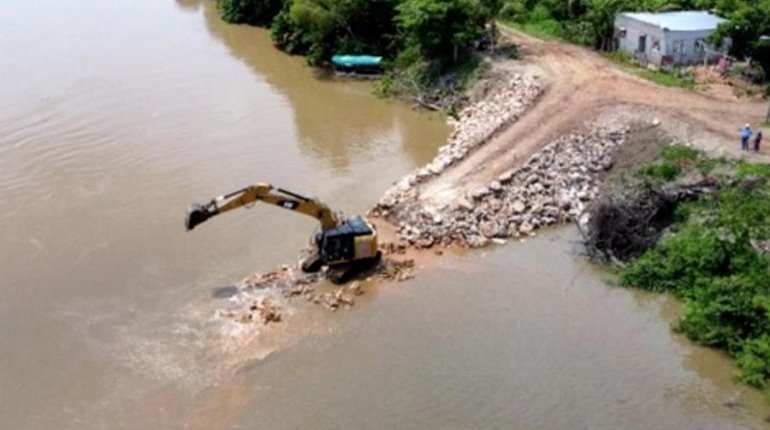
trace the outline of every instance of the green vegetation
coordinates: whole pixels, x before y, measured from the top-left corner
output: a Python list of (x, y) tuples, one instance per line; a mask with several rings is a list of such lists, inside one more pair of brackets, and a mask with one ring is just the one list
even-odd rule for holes
[(672, 72), (661, 70), (651, 70), (643, 69), (636, 72), (637, 75), (643, 78), (664, 86), (685, 88), (690, 89), (694, 88), (695, 84), (694, 77), (691, 73), (687, 72), (683, 69), (676, 69)]
[(721, 349), (736, 359), (740, 370), (739, 380), (770, 392), (770, 261), (766, 254), (770, 241), (770, 165), (710, 159), (687, 147), (675, 146), (665, 149), (659, 161), (642, 169), (641, 174), (651, 176), (655, 180), (671, 181), (687, 171), (711, 172), (717, 166), (724, 166), (721, 176), (715, 177), (719, 185), (716, 192), (703, 194), (694, 201), (681, 201), (675, 211), (677, 219), (660, 242), (622, 270), (620, 284), (660, 292), (670, 292), (684, 301), (684, 311), (675, 328), (701, 344)]
[(502, 4), (501, 0), (217, 0), (222, 17), (227, 21), (270, 27), (276, 45), (290, 53), (305, 55), (311, 64), (318, 64), (339, 53), (355, 55), (377, 55), (385, 57), (391, 67), (404, 68), (420, 62), (430, 63), (433, 68), (447, 69), (468, 61), (473, 55), (474, 43), (487, 33), (486, 26), (495, 19)]
[(562, 36), (563, 30), (562, 26), (558, 23), (552, 20), (532, 22), (518, 22), (508, 19), (502, 19), (501, 22), (505, 25), (511, 28), (531, 35), (543, 40), (550, 41), (566, 41)]
[(279, 0), (219, 0), (218, 4), (221, 14), (226, 21), (231, 22), (244, 23), (254, 25), (268, 25), (273, 17), (280, 12), (283, 3)]
[(501, 19), (507, 23), (514, 23), (514, 27), (537, 36), (545, 36), (549, 39), (563, 39), (575, 43), (590, 46), (603, 51), (611, 50), (613, 44), (614, 18), (617, 13), (638, 11), (661, 12), (680, 10), (715, 10), (718, 15), (726, 18), (728, 22), (722, 25), (713, 36), (713, 42), (720, 46), (728, 37), (732, 40), (731, 53), (740, 58), (752, 57), (764, 72), (761, 76), (757, 76), (758, 80), (770, 78), (770, 41), (760, 41), (760, 35), (770, 35), (770, 0), (576, 0), (572, 1), (550, 0), (505, 0), (500, 10)]
[(689, 147), (681, 145), (673, 145), (664, 147), (661, 154), (660, 160), (641, 169), (640, 173), (645, 176), (654, 179), (660, 179), (666, 181), (670, 181), (678, 177), (684, 170), (691, 166), (697, 161), (701, 161), (701, 156), (699, 152)]

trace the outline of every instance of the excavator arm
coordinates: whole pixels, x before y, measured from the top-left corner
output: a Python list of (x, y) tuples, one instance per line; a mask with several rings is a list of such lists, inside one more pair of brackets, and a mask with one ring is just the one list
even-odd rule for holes
[(318, 219), (323, 231), (337, 227), (339, 223), (338, 219), (328, 206), (314, 199), (304, 197), (298, 194), (281, 189), (265, 183), (259, 183), (213, 199), (205, 205), (193, 204), (188, 209), (185, 226), (188, 231), (193, 229), (213, 216), (260, 201), (304, 214)]

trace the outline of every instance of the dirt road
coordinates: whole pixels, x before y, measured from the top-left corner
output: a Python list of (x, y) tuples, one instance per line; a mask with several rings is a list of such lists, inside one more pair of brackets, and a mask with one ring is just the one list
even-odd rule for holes
[[(761, 102), (721, 99), (689, 90), (663, 87), (629, 74), (596, 53), (578, 46), (541, 41), (503, 27), (503, 35), (521, 46), (522, 58), (515, 67), (539, 75), (546, 83), (546, 89), (536, 105), (532, 107), (517, 121), (473, 152), (467, 158), (451, 167), (441, 174), (419, 185), (417, 192), (423, 205), (442, 207), (454, 203), (476, 187), (486, 184), (506, 170), (516, 165), (553, 140), (600, 116), (619, 116), (627, 119), (651, 121), (657, 117), (668, 133), (678, 139), (715, 154), (737, 156), (741, 155), (737, 140), (738, 130), (746, 121), (757, 125), (765, 113), (766, 105)], [(764, 161), (770, 160), (767, 156), (758, 155)]]

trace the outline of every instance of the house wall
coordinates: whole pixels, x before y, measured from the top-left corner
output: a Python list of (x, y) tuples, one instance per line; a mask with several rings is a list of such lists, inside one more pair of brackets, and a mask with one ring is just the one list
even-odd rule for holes
[[(672, 57), (674, 64), (685, 65), (706, 61), (715, 61), (718, 57), (717, 49), (712, 45), (707, 43), (707, 39), (714, 32), (709, 29), (704, 31), (693, 31), (689, 32), (671, 31), (665, 32), (666, 53)], [(698, 45), (702, 45), (699, 49)]]
[[(616, 37), (618, 49), (629, 53), (639, 59), (648, 61), (659, 66), (663, 63), (664, 58), (669, 62), (679, 65), (684, 65), (702, 62), (706, 56), (708, 61), (715, 61), (719, 55), (716, 48), (705, 42), (713, 31), (709, 30), (699, 31), (668, 31), (656, 26), (624, 16), (618, 15), (615, 20), (616, 36), (619, 28), (624, 27), (626, 31), (625, 37)], [(639, 53), (639, 36), (647, 35), (645, 51)], [(700, 42), (705, 49), (696, 48), (696, 41)]]
[[(665, 35), (662, 28), (619, 15), (616, 18), (615, 24), (616, 30), (622, 27), (626, 29), (625, 37), (616, 37), (619, 50), (625, 51), (634, 56), (641, 59), (660, 65), (665, 48)], [(639, 37), (646, 36), (645, 48), (644, 52), (639, 52)]]

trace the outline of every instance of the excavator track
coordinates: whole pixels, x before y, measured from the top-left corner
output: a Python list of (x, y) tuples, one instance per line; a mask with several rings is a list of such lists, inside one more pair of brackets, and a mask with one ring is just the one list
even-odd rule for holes
[(326, 273), (326, 278), (331, 282), (337, 285), (341, 285), (375, 268), (381, 260), (382, 256), (382, 252), (377, 252), (375, 257), (344, 264), (329, 267)]

